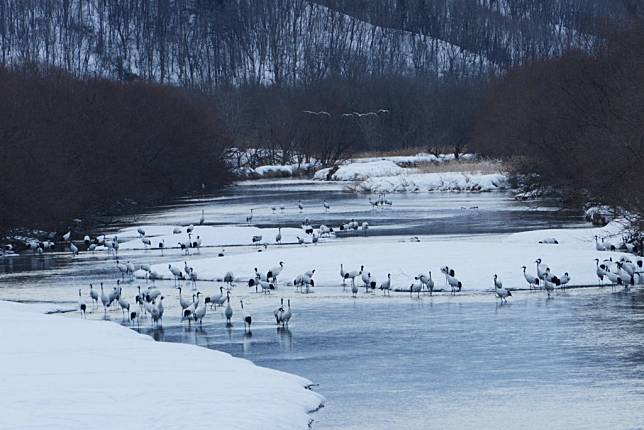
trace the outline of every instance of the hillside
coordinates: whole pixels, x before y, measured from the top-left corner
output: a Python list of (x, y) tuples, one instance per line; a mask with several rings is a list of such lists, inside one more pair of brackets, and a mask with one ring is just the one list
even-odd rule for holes
[(553, 0), (548, 2), (520, 2), (512, 0), (369, 1), (245, 0), (209, 2), (189, 1), (158, 1), (106, 2), (97, 0), (41, 1), (1, 0), (0, 5), (0, 58), (4, 65), (35, 62), (61, 67), (78, 76), (95, 76), (128, 79), (138, 78), (193, 87), (208, 88), (223, 84), (269, 84), (288, 85), (313, 82), (331, 76), (355, 79), (364, 77), (437, 75), (476, 76), (504, 69), (525, 59), (559, 54), (571, 46), (587, 47), (608, 15), (619, 13), (604, 5), (615, 2)]

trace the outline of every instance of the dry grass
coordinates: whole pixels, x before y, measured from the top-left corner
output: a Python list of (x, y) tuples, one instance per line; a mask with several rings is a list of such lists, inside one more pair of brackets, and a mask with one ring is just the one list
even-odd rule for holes
[(491, 174), (500, 172), (504, 170), (502, 165), (499, 161), (491, 160), (479, 160), (475, 161), (452, 161), (440, 163), (419, 163), (415, 167), (419, 173), (433, 173), (456, 172)]
[(420, 153), (427, 153), (427, 148), (407, 148), (405, 149), (401, 149), (385, 151), (373, 151), (358, 153), (351, 157), (355, 159), (360, 158), (376, 158), (380, 157), (403, 156), (412, 156), (416, 155)]

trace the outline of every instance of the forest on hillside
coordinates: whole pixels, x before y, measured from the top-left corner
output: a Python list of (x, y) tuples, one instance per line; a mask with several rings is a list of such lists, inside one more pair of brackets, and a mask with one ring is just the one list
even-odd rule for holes
[[(570, 201), (604, 202), (642, 212), (641, 182), (642, 124), (637, 107), (642, 105), (642, 34), (644, 10), (637, 0), (356, 0), (223, 0), (210, 2), (195, 0), (0, 0), (0, 104), (4, 170), (2, 196), (15, 209), (1, 220), (5, 224), (21, 219), (21, 209), (43, 201), (41, 193), (54, 197), (59, 186), (72, 187), (81, 180), (97, 186), (86, 191), (91, 198), (60, 206), (59, 214), (81, 211), (86, 206), (105, 206), (124, 198), (166, 198), (200, 189), (202, 183), (215, 188), (227, 180), (221, 157), (226, 148), (264, 148), (271, 157), (264, 162), (279, 164), (298, 156), (332, 165), (360, 151), (420, 150), (459, 154), (467, 149), (507, 159), (515, 173), (532, 178), (531, 187), (559, 187)], [(33, 179), (52, 177), (27, 201), (21, 184), (33, 172), (48, 172)], [(195, 157), (171, 162), (172, 153), (182, 157), (193, 148), (199, 162), (216, 167), (206, 175), (190, 163)], [(111, 187), (119, 177), (130, 183), (148, 184), (140, 189)], [(630, 187), (620, 190), (606, 184), (624, 174)], [(133, 152), (138, 164), (133, 169), (122, 152)], [(86, 159), (94, 145), (103, 162)], [(149, 153), (155, 146), (164, 157), (149, 159)], [(169, 168), (180, 179), (168, 181)], [(567, 175), (571, 169), (584, 175)], [(61, 205), (53, 198), (50, 207)]]
[(178, 89), (140, 82), (124, 83), (101, 79), (78, 80), (59, 69), (26, 67), (12, 71), (0, 68), (0, 142), (0, 226), (34, 226), (55, 227), (58, 222), (94, 215), (103, 210), (117, 211), (117, 204), (147, 204), (207, 187), (205, 191), (215, 189), (227, 180), (222, 155), (228, 139), (223, 127), (211, 105), (201, 97)]
[(607, 27), (622, 21), (627, 16), (640, 13), (637, 0), (363, 0), (233, 0), (221, 1), (177, 0), (1, 0), (0, 5), (0, 57), (4, 65), (34, 62), (60, 67), (75, 75), (130, 79), (135, 78), (209, 89), (225, 84), (303, 85), (330, 77), (358, 80), (368, 77), (446, 75), (466, 77), (501, 71), (526, 61), (558, 55), (572, 47), (586, 48), (593, 45)]

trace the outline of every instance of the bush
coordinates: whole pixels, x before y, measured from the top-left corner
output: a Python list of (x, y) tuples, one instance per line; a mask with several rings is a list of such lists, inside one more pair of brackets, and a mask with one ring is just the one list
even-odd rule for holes
[(476, 149), (488, 155), (513, 157), (514, 172), (538, 179), (540, 186), (557, 188), (569, 201), (579, 204), (589, 201), (622, 207), (630, 212), (642, 214), (644, 210), (644, 171), (643, 167), (644, 141), (644, 104), (644, 28), (641, 24), (610, 35), (591, 53), (572, 51), (562, 57), (538, 62), (520, 67), (497, 82), (479, 119), (474, 144)]
[(0, 226), (30, 225), (53, 226), (58, 222), (85, 215), (93, 211), (112, 207), (118, 200), (129, 199), (145, 202), (167, 199), (202, 188), (202, 184), (211, 189), (220, 186), (228, 179), (221, 155), (227, 139), (216, 113), (208, 103), (197, 96), (176, 88), (137, 82), (124, 83), (98, 79), (77, 80), (61, 70), (32, 66), (14, 70), (0, 69), (0, 202)]

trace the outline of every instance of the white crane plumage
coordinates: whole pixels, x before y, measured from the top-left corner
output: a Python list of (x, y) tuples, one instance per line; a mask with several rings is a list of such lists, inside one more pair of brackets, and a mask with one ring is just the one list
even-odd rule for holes
[(284, 265), (284, 261), (280, 261), (278, 265), (272, 268), (268, 271), (266, 276), (266, 280), (272, 280), (272, 282), (276, 282), (279, 275), (283, 269)]
[(420, 280), (416, 279), (411, 284), (409, 289), (411, 298), (413, 293), (417, 293), (417, 297), (420, 298), (420, 291), (421, 293), (423, 287), (423, 283)]
[(357, 296), (358, 290), (358, 286), (353, 283), (352, 281), (351, 291), (354, 298)]
[(284, 312), (283, 305), (283, 298), (281, 298), (280, 301), (280, 306), (273, 311), (274, 316), (277, 324), (279, 325), (281, 323), (282, 313)]
[(560, 287), (564, 290), (565, 290), (568, 283), (570, 282), (571, 278), (567, 271), (566, 271), (562, 277), (561, 275), (560, 282)]
[(251, 329), (252, 320), (252, 317), (244, 308), (243, 300), (240, 300), (241, 311), (242, 313), (244, 323), (244, 327), (249, 333)]
[(201, 326), (202, 322), (202, 321), (206, 314), (207, 310), (207, 308), (205, 300), (203, 302), (199, 302), (199, 303), (194, 312), (194, 319), (196, 323), (198, 321)]
[(497, 297), (501, 300), (501, 303), (507, 303), (507, 297), (508, 297), (512, 296), (511, 292), (507, 289), (503, 287), (502, 283), (498, 278), (497, 274), (494, 274), (494, 278), (493, 276), (494, 281), (495, 293)]
[(158, 322), (162, 320), (163, 312), (164, 314), (164, 309), (163, 304), (164, 296), (160, 296), (159, 298), (158, 296), (158, 303), (154, 304), (154, 302), (151, 307), (151, 317), (154, 324), (158, 324)]
[(383, 295), (390, 295), (391, 287), (391, 274), (389, 273), (386, 280), (382, 282), (379, 288), (383, 291)]
[(186, 309), (191, 305), (192, 305), (193, 301), (188, 300), (182, 297), (182, 291), (181, 287), (178, 287), (179, 295), (179, 302), (182, 309), (182, 311)]
[(130, 305), (128, 301), (123, 297), (121, 293), (119, 293), (119, 295), (118, 302), (123, 314), (125, 319), (126, 312), (130, 313), (129, 312), (130, 310)]
[(94, 303), (95, 308), (96, 307), (98, 303), (99, 296), (97, 291), (93, 289), (93, 285), (91, 283), (90, 286), (90, 290), (89, 294), (91, 299)]
[(266, 294), (270, 294), (270, 292), (273, 288), (274, 290), (274, 285), (271, 283), (264, 281), (260, 280), (259, 283), (259, 284), (261, 287), (263, 293)]
[(602, 262), (601, 266), (599, 263), (599, 259), (595, 258), (596, 264), (596, 274), (599, 280), (599, 283), (601, 286), (604, 278), (607, 274), (607, 268)]
[(226, 318), (227, 322), (227, 326), (231, 326), (232, 324), (231, 320), (233, 315), (233, 310), (230, 304), (230, 294), (228, 291), (227, 296), (227, 305), (224, 314)]
[(594, 236), (595, 242), (595, 247), (597, 251), (606, 251), (607, 249), (603, 242), (604, 242), (603, 237), (600, 244), (599, 239), (597, 235)]
[(289, 322), (292, 316), (292, 314), (290, 304), (290, 299), (288, 299), (287, 302), (287, 308), (283, 313), (281, 317), (281, 322), (284, 327), (288, 327)]
[(526, 272), (526, 266), (522, 266), (524, 277), (528, 283), (529, 285), (529, 289), (536, 288), (540, 283), (540, 279), (531, 274)]
[(553, 292), (555, 288), (555, 283), (550, 281), (546, 279), (543, 279), (544, 288), (546, 291), (549, 298), (551, 293), (552, 292)]
[(82, 295), (81, 289), (78, 290), (79, 300), (78, 302), (79, 306), (79, 310), (82, 318), (86, 317), (86, 314), (87, 306)]
[(211, 309), (214, 307), (222, 305), (226, 299), (226, 298), (223, 294), (223, 287), (219, 287), (219, 294), (206, 297), (205, 299), (205, 303), (210, 303), (211, 307)]
[(346, 284), (346, 278), (347, 272), (344, 270), (343, 265), (342, 263), (340, 269), (340, 274), (342, 279), (343, 291)]
[(359, 271), (356, 270), (348, 272), (345, 272), (345, 274), (344, 278), (347, 279), (351, 279), (352, 286), (353, 285), (355, 285), (355, 278), (361, 274), (364, 266), (361, 266), (361, 270)]
[(178, 279), (183, 278), (183, 272), (178, 268), (171, 265), (173, 264), (169, 264), (168, 267), (169, 271), (170, 271), (174, 278), (175, 283), (176, 283)]
[(223, 281), (230, 286), (231, 286), (234, 281), (234, 276), (233, 272), (229, 271), (224, 275)]
[(451, 294), (454, 295), (458, 292), (460, 292), (462, 288), (462, 284), (455, 276), (455, 271), (447, 266), (445, 266), (440, 269), (446, 278), (446, 283), (451, 289)]
[[(199, 303), (199, 293), (196, 294), (198, 295), (193, 294), (192, 297), (192, 301), (189, 306), (182, 310), (182, 320), (187, 320), (190, 327), (191, 321), (194, 317), (194, 313)], [(194, 299), (197, 297), (197, 300)]]
[(111, 301), (110, 297), (106, 294), (105, 293), (103, 287), (103, 283), (101, 283), (100, 286), (100, 292), (101, 290), (100, 298), (102, 303), (104, 307), (104, 311), (106, 314), (107, 310), (107, 307), (109, 307), (111, 303)]
[(541, 258), (539, 258), (535, 260), (537, 271), (537, 277), (540, 279), (545, 279), (545, 277), (546, 273), (549, 268), (547, 265), (543, 264)]

